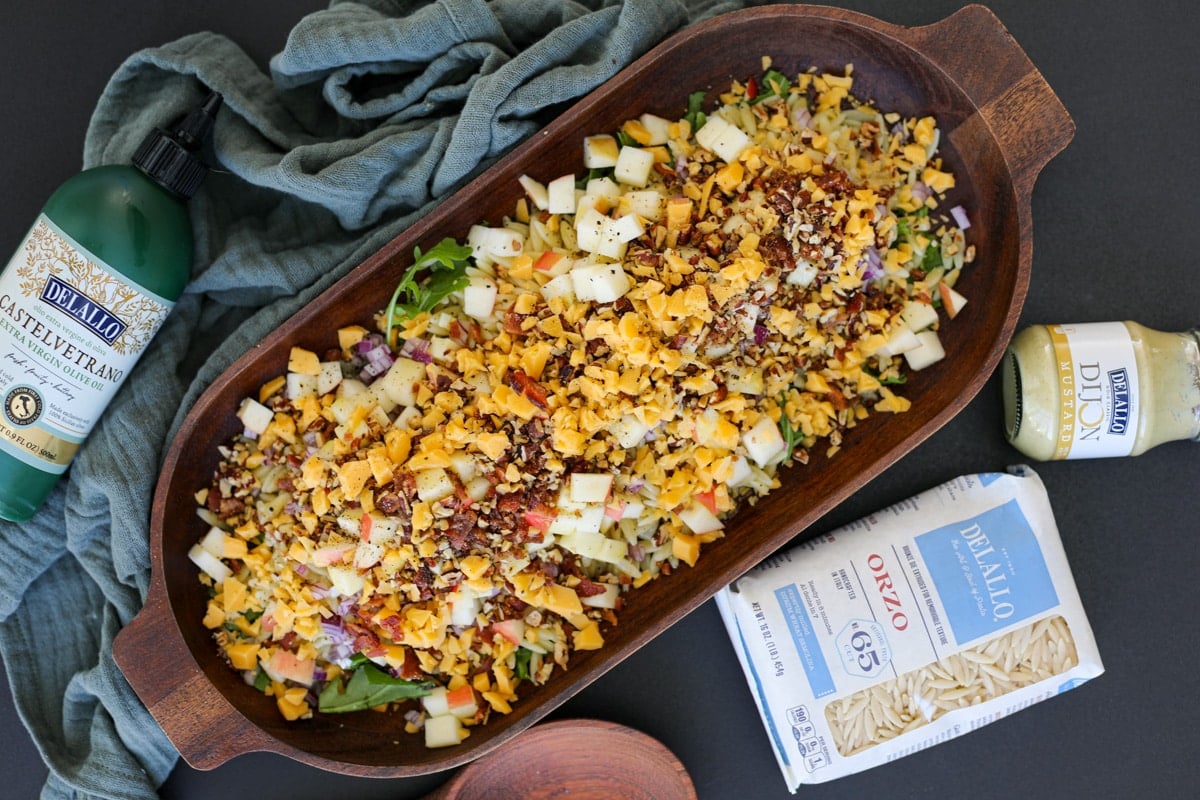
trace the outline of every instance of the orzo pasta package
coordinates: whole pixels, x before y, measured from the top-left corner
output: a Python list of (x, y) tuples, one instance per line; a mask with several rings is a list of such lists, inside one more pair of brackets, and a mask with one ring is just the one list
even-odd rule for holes
[(1010, 474), (992, 473), (963, 476), (793, 549), (776, 554), (719, 593), (716, 600), (755, 698), (789, 788), (825, 781), (884, 763), (964, 733), (1099, 676), (1104, 670), (1063, 550), (1043, 483), (1030, 469), (1017, 466)]

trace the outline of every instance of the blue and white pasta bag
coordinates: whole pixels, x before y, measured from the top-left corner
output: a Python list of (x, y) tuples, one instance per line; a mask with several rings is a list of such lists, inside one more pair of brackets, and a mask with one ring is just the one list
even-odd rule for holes
[(1103, 672), (1102, 663), (1064, 552), (1043, 483), (1031, 469), (1016, 466), (1011, 472), (963, 476), (772, 557), (718, 593), (716, 600), (790, 790), (858, 772), (946, 740), (1079, 685)]

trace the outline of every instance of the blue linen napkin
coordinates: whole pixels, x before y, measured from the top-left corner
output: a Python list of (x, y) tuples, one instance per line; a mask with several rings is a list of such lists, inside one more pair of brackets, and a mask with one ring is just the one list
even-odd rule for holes
[(144, 133), (185, 113), (211, 88), (225, 97), (212, 142), (218, 165), (192, 203), (197, 268), (185, 294), (41, 512), (26, 525), (0, 524), (0, 650), (19, 711), (50, 771), (43, 798), (153, 798), (177, 760), (177, 753), (128, 686), (112, 659), (112, 639), (142, 606), (149, 584), (148, 511), (162, 456), (190, 405), (222, 370), (301, 306), (546, 122), (546, 115), (593, 89), (670, 33), (691, 22), (753, 3), (736, 0), (362, 0), (338, 2), (299, 21), (266, 76), (229, 38), (203, 32), (131, 56), (112, 77), (94, 112), (85, 143), (84, 166), (127, 162)]

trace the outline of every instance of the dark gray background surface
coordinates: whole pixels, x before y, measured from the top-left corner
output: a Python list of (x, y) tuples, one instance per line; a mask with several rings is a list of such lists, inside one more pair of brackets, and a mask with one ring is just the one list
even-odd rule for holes
[[(965, 736), (867, 773), (801, 791), (809, 798), (889, 797), (1056, 798), (1194, 797), (1200, 794), (1197, 580), (1200, 575), (1200, 445), (1176, 442), (1135, 458), (1039, 466), (1107, 671), (1090, 684)], [(1075, 140), (1041, 175), (1033, 196), (1035, 269), (1021, 324), (1133, 319), (1160, 330), (1182, 330), (1200, 323), (1200, 149), (1196, 143), (1200, 97), (1200, 6), (1183, 0), (1157, 3), (1005, 0), (990, 5), (1057, 92), (1078, 125)], [(103, 86), (121, 61), (134, 51), (205, 29), (227, 34), (265, 65), (300, 16), (324, 5), (314, 0), (209, 0), (205, 3), (47, 1), (6, 4), (0, 35), (0, 79), (5, 114), (0, 115), (0, 184), (4, 191), (0, 249), (14, 248), (49, 193), (78, 168), (86, 124)], [(681, 758), (704, 799), (789, 797), (733, 652), (711, 601), (570, 701), (551, 717), (596, 717), (627, 724), (659, 738)], [(1002, 468), (1021, 459), (1001, 438), (998, 391), (994, 380), (953, 422), (812, 528), (822, 532), (960, 474)], [(343, 778), (270, 755), (248, 755), (206, 774), (179, 765), (160, 793), (165, 798), (416, 798), (440, 784), (448, 775), (389, 781)], [(20, 691), (21, 675), (0, 675), (0, 770), (3, 798), (36, 798), (46, 772), (13, 707), (8, 686)], [(907, 26), (937, 21), (962, 5), (951, 1), (877, 2), (838, 4)]]

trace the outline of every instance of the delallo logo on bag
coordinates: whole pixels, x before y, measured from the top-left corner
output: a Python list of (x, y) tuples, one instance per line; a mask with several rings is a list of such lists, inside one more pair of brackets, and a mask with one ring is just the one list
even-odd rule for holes
[(47, 279), (39, 296), (42, 300), (83, 325), (111, 346), (126, 330), (126, 323), (95, 300), (55, 276), (51, 275)]

